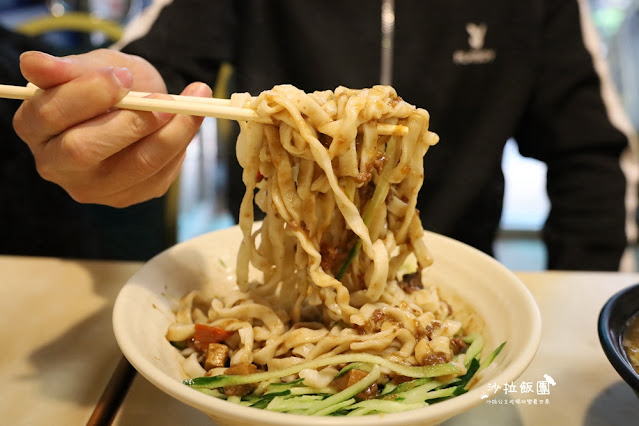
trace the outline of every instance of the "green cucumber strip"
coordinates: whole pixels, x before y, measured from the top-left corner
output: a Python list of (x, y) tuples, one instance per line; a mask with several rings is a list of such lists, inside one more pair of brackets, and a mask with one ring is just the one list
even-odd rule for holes
[(451, 380), (448, 382), (441, 384), (441, 388), (446, 388), (454, 386), (459, 386), (460, 382), (461, 384), (462, 378), (460, 377), (455, 377), (455, 378)]
[(349, 371), (353, 369), (357, 369), (362, 371), (369, 372), (372, 370), (372, 365), (367, 363), (355, 362), (354, 362), (347, 365), (339, 371), (335, 378), (341, 377)]
[(464, 364), (467, 369), (471, 362), (471, 361), (479, 356), (482, 350), (484, 345), (484, 341), (482, 335), (477, 335), (470, 345), (466, 351), (466, 355), (464, 359)]
[(388, 394), (398, 387), (397, 386), (397, 385), (389, 381), (389, 382), (384, 385), (382, 392), (380, 392), (381, 397), (382, 396)]
[(354, 410), (350, 412), (347, 416), (357, 416), (367, 414), (372, 412), (385, 413), (394, 413), (411, 410), (423, 407), (427, 405), (424, 401), (417, 403), (408, 403), (385, 400), (372, 399), (372, 400), (361, 401), (353, 405)]
[(427, 401), (440, 398), (453, 396), (457, 390), (457, 387), (450, 387), (452, 388), (447, 388), (435, 390), (426, 393), (424, 401)]
[(286, 412), (294, 410), (299, 411), (313, 407), (317, 402), (322, 400), (322, 397), (317, 395), (302, 395), (295, 397), (282, 397), (280, 396), (273, 398), (266, 408), (267, 410), (271, 411)]
[(339, 403), (337, 403), (326, 408), (318, 411), (315, 414), (315, 416), (326, 416), (331, 414), (343, 408), (344, 408), (348, 407), (356, 402), (355, 398), (351, 398), (346, 400)]
[(313, 407), (305, 411), (305, 414), (312, 415), (316, 414), (317, 412), (335, 404), (342, 402), (353, 397), (366, 389), (378, 380), (381, 374), (379, 365), (375, 365), (369, 374), (357, 382), (340, 392), (329, 397), (318, 403)]
[(388, 369), (398, 374), (409, 377), (420, 378), (427, 378), (460, 373), (459, 369), (454, 363), (438, 364), (430, 366), (412, 367), (399, 364), (378, 356), (367, 354), (356, 353), (352, 354), (343, 354), (330, 357), (317, 359), (294, 365), (285, 369), (247, 375), (223, 375), (207, 377), (202, 377), (186, 380), (183, 383), (195, 389), (207, 388), (210, 389), (233, 385), (253, 383), (279, 378), (294, 374), (306, 368), (311, 368), (313, 369), (325, 366), (353, 362), (361, 362), (375, 364)]
[(365, 407), (361, 407), (353, 410), (345, 414), (345, 416), (361, 416), (367, 414), (373, 410), (370, 409)]
[(346, 260), (340, 269), (335, 277), (338, 280), (340, 280), (348, 269), (348, 267), (352, 262), (358, 253), (361, 248), (362, 244), (362, 240), (358, 239), (355, 244), (350, 251), (348, 256)]
[(261, 399), (264, 399), (269, 401), (276, 397), (283, 397), (287, 396), (292, 395), (292, 393), (290, 389), (289, 389), (277, 392), (273, 392), (266, 394), (265, 394), (260, 397), (257, 398)]
[(462, 336), (462, 341), (468, 345), (470, 345), (476, 338), (476, 337), (480, 335), (477, 333), (473, 333), (466, 335)]
[(453, 396), (458, 396), (463, 394), (469, 391), (465, 388), (461, 386), (458, 386), (455, 391), (454, 390)]
[(306, 386), (296, 386), (289, 390), (291, 395), (297, 395), (320, 394), (332, 394), (337, 393), (333, 389), (329, 388), (325, 388), (319, 389)]
[(180, 350), (182, 350), (186, 348), (188, 346), (187, 341), (170, 341), (170, 344), (174, 347)]
[[(389, 159), (379, 176), (373, 195), (365, 207), (362, 216), (363, 224), (368, 227), (372, 215), (377, 210), (379, 206), (386, 198), (390, 189), (390, 175), (397, 162), (396, 137), (391, 137), (386, 146), (386, 153), (389, 154)], [(348, 258), (342, 266), (335, 278), (340, 280), (359, 251), (363, 242), (359, 239), (349, 253)]]
[(239, 396), (228, 396), (227, 399), (228, 402), (233, 402), (231, 403), (239, 404), (241, 401), (241, 397)]
[(385, 393), (387, 395), (394, 395), (408, 391), (416, 387), (423, 385), (432, 381), (432, 379), (428, 378), (421, 378), (410, 381), (404, 382), (397, 386), (389, 392)]
[(478, 371), (480, 371), (484, 369), (490, 365), (499, 354), (503, 348), (505, 346), (506, 342), (504, 342), (498, 346), (488, 357), (483, 360), (482, 361)]
[(272, 398), (264, 398), (262, 399), (261, 399), (251, 405), (250, 406), (254, 408), (265, 409), (268, 405), (271, 402)]
[(431, 381), (420, 386), (414, 388), (407, 391), (403, 392), (397, 394), (397, 398), (403, 398), (403, 403), (416, 403), (425, 401), (427, 399), (427, 395), (434, 389), (441, 385), (440, 383), (432, 379)]
[(271, 402), (273, 398), (278, 397), (284, 397), (290, 395), (290, 390), (286, 390), (281, 392), (275, 392), (265, 395), (260, 396), (248, 395), (244, 397), (243, 396), (243, 400), (250, 406), (257, 408), (264, 408)]
[(249, 404), (247, 405), (252, 405), (263, 398), (264, 397), (253, 395), (255, 394), (249, 394), (242, 397), (242, 402)]
[(466, 374), (460, 377), (460, 381), (447, 385), (446, 388), (460, 387), (464, 388), (467, 385), (478, 370), (480, 366), (480, 362), (478, 358), (473, 358), (468, 366)]
[(304, 380), (304, 379), (300, 378), (290, 382), (282, 382), (270, 383), (267, 388), (263, 395), (265, 395), (276, 392), (281, 392), (287, 390), (289, 390), (294, 387), (298, 385), (302, 385)]
[(457, 388), (453, 388), (441, 389), (444, 390), (452, 390), (452, 394), (441, 397), (430, 399), (426, 402), (430, 405), (436, 404), (436, 403), (447, 400), (454, 397), (465, 393), (469, 391), (461, 387), (455, 387)]

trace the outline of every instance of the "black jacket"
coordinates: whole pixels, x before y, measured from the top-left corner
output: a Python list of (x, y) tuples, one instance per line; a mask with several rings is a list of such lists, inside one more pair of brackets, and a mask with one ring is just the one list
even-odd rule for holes
[[(548, 249), (549, 268), (616, 270), (626, 244), (624, 195), (625, 181), (619, 165), (620, 154), (627, 145), (626, 137), (610, 124), (600, 92), (600, 82), (583, 42), (577, 0), (478, 0), (450, 1), (396, 0), (393, 85), (404, 99), (431, 112), (431, 129), (440, 135), (442, 141), (426, 155), (426, 175), (418, 206), (425, 228), (456, 238), (490, 253), (501, 215), (504, 181), (500, 166), (505, 140), (514, 136), (522, 154), (544, 161), (548, 165), (547, 188), (552, 207), (542, 233)], [(172, 93), (181, 91), (187, 82), (199, 80), (214, 84), (220, 63), (229, 61), (236, 69), (233, 90), (255, 94), (280, 83), (290, 83), (306, 91), (333, 89), (339, 85), (362, 89), (380, 83), (381, 2), (366, 0), (336, 0), (312, 2), (289, 0), (246, 0), (242, 1), (176, 0), (162, 11), (148, 34), (123, 49), (147, 58), (162, 72)], [(240, 190), (230, 190), (232, 207), (238, 207)], [(230, 183), (240, 182), (236, 171)]]

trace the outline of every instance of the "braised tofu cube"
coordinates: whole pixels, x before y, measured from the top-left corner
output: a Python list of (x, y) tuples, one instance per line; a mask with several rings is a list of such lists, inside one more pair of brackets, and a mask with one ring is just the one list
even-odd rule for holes
[(224, 371), (226, 375), (247, 375), (255, 373), (261, 371), (253, 364), (249, 364), (243, 363), (245, 364), (238, 364), (228, 368)]
[[(235, 385), (225, 386), (223, 389), (224, 394), (230, 396), (243, 396), (248, 394), (252, 392), (258, 385), (254, 383), (250, 383), (248, 384)], [(237, 364), (237, 365), (230, 367), (225, 370), (225, 374), (230, 375), (248, 375), (256, 373), (262, 371), (253, 364)]]
[(213, 368), (220, 367), (224, 367), (228, 358), (229, 349), (226, 345), (218, 343), (210, 343), (208, 346), (207, 352), (205, 360), (205, 368), (207, 371)]

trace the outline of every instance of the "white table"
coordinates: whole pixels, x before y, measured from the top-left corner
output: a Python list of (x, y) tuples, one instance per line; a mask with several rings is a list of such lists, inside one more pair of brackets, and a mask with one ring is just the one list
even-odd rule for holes
[[(111, 329), (111, 309), (119, 289), (142, 264), (133, 262), (98, 262), (22, 257), (0, 256), (0, 339), (3, 343), (0, 359), (0, 423), (15, 425), (83, 425), (88, 420), (113, 370), (121, 357)], [(486, 403), (448, 421), (445, 425), (544, 425), (630, 425), (639, 423), (639, 401), (610, 365), (599, 345), (596, 326), (599, 311), (607, 299), (617, 291), (639, 281), (639, 274), (546, 272), (517, 274), (529, 288), (539, 304), (544, 323), (542, 341), (536, 358), (521, 378), (513, 383), (519, 393), (500, 394), (491, 399), (502, 404)], [(211, 425), (210, 420), (199, 412), (167, 396), (137, 375), (113, 423), (117, 425)], [(553, 378), (557, 385), (549, 387), (550, 395), (538, 395), (535, 389), (525, 395), (519, 392), (523, 383), (544, 381), (544, 373)], [(524, 404), (521, 399), (544, 400), (543, 405)]]

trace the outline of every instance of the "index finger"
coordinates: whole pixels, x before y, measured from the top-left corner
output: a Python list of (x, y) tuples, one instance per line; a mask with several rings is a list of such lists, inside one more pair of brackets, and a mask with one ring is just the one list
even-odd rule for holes
[(18, 135), (34, 149), (51, 138), (76, 125), (102, 114), (110, 109), (126, 95), (132, 83), (132, 75), (126, 68), (104, 68), (83, 74), (67, 83), (55, 87), (38, 94), (23, 103), (14, 116), (14, 127)]

